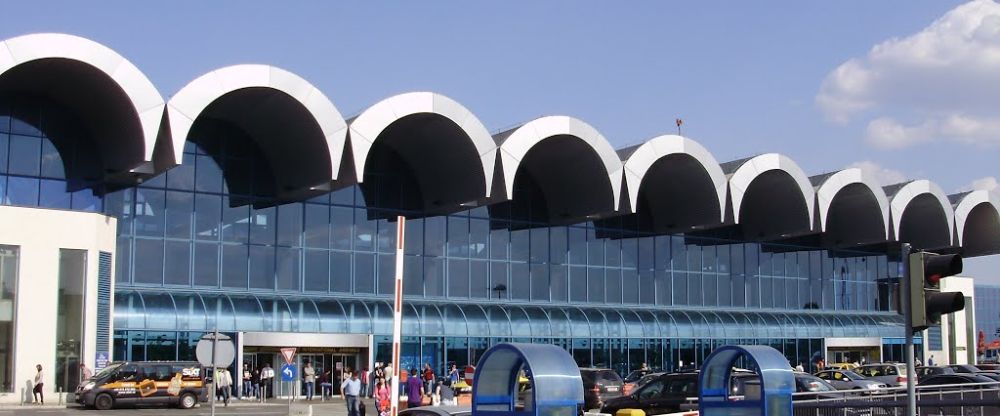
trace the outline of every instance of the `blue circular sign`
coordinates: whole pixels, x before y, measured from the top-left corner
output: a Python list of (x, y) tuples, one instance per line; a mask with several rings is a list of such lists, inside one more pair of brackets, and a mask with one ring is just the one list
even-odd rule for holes
[(296, 379), (297, 373), (297, 367), (292, 364), (283, 364), (280, 370), (281, 377), (283, 381), (292, 381)]

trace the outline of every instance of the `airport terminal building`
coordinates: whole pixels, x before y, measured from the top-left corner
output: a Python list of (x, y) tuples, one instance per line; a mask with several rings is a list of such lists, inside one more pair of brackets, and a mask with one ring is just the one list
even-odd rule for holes
[(140, 70), (108, 47), (70, 35), (36, 33), (0, 42), (0, 217), (7, 231), (0, 234), (0, 388), (13, 395), (39, 364), (53, 369), (50, 389), (75, 387), (73, 364), (80, 361), (192, 359), (198, 338), (216, 328), (236, 337), (239, 364), (279, 364), (278, 347), (298, 347), (299, 356), (325, 369), (369, 367), (389, 360), (397, 216), (406, 216), (402, 367), (430, 364), (441, 373), (447, 363), (474, 363), (489, 346), (504, 341), (552, 342), (569, 350), (581, 366), (611, 367), (623, 373), (644, 363), (663, 370), (699, 364), (716, 346), (737, 343), (772, 345), (793, 363), (901, 360), (903, 328), (893, 287), (900, 268), (892, 252), (895, 241), (977, 257), (1000, 252), (1000, 199), (983, 191), (948, 196), (930, 180), (919, 180), (883, 187), (856, 168), (810, 176), (791, 159), (775, 152), (720, 164), (704, 146), (688, 138), (667, 134), (626, 149), (616, 149), (588, 123), (568, 116), (546, 116), (492, 135), (465, 106), (440, 94), (422, 91), (389, 97), (351, 118), (342, 117), (329, 97), (295, 74), (268, 65), (234, 65), (205, 74), (165, 99)]

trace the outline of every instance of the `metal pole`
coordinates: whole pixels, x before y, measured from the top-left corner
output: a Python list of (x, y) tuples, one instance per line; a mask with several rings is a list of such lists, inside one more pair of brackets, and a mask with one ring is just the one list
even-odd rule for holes
[(392, 369), (395, 380), (394, 384), (391, 388), (390, 409), (390, 416), (398, 416), (398, 409), (399, 393), (400, 357), (401, 327), (401, 318), (403, 294), (403, 277), (405, 222), (405, 216), (397, 216), (397, 242), (395, 264), (395, 286), (394, 309), (392, 350)]
[(900, 298), (904, 315), (905, 327), (905, 347), (907, 374), (907, 401), (906, 414), (910, 416), (916, 416), (916, 396), (915, 389), (916, 381), (914, 357), (914, 340), (913, 342), (912, 312), (910, 304), (910, 296), (911, 292), (909, 275), (910, 271), (909, 258), (911, 247), (909, 243), (902, 243), (900, 250), (900, 259), (902, 272), (901, 283)]
[(216, 412), (216, 402), (219, 382), (218, 377), (219, 375), (217, 371), (217, 348), (219, 337), (217, 325), (216, 326), (212, 343), (212, 376), (213, 380), (212, 387), (217, 391), (209, 393), (212, 394), (211, 407), (211, 415), (215, 416)]

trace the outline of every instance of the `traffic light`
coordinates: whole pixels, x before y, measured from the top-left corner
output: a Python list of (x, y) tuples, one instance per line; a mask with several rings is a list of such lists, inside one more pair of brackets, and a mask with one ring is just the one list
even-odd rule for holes
[(962, 259), (960, 255), (943, 255), (925, 252), (917, 252), (909, 255), (909, 268), (910, 306), (913, 331), (919, 331), (940, 323), (941, 315), (955, 312), (964, 309), (965, 305), (964, 295), (960, 292), (940, 292), (940, 279), (962, 273)]

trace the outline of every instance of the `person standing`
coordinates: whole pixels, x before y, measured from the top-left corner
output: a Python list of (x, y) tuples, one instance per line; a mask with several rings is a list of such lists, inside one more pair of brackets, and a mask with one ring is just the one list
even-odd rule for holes
[(255, 399), (259, 398), (260, 390), (260, 370), (256, 368), (251, 371), (251, 396)]
[(374, 397), (378, 414), (378, 416), (382, 416), (390, 411), (390, 405), (391, 395), (389, 390), (382, 378), (377, 378), (374, 390)]
[(275, 375), (273, 368), (268, 364), (270, 363), (265, 363), (264, 367), (261, 371), (261, 382), (260, 380), (261, 387), (260, 398), (262, 402), (266, 400), (268, 392), (271, 391), (273, 379)]
[(82, 384), (88, 380), (93, 377), (93, 372), (83, 363), (79, 363), (80, 384)]
[(453, 386), (459, 381), (460, 375), (457, 369), (456, 364), (452, 364), (448, 376), (448, 385)]
[(424, 388), (425, 394), (430, 395), (434, 391), (435, 381), (435, 374), (430, 365), (425, 362), (424, 368), (422, 373), (422, 377), (424, 384)]
[(396, 385), (394, 384), (393, 363), (391, 362), (387, 362), (384, 368), (384, 377), (385, 383), (387, 388), (392, 389)]
[(357, 377), (357, 373), (350, 373), (350, 377), (344, 380), (341, 385), (341, 397), (345, 400), (348, 412), (348, 416), (359, 416), (359, 396), (361, 389), (361, 382)]
[(303, 370), (303, 377), (305, 386), (306, 394), (306, 400), (312, 400), (314, 392), (315, 380), (315, 370), (309, 361), (306, 361)]
[(361, 370), (359, 379), (361, 384), (361, 389), (360, 396), (363, 397), (368, 393), (369, 376), (369, 372), (366, 366)]
[(930, 366), (934, 366), (935, 364), (934, 356), (935, 355), (931, 354), (927, 362), (929, 367)]
[(408, 400), (408, 408), (421, 407), (424, 390), (422, 381), (416, 368), (410, 370), (410, 375), (407, 380), (406, 384), (406, 388)]
[(321, 374), (319, 378), (319, 382), (321, 387), (321, 400), (325, 400), (328, 398), (332, 398), (332, 383), (331, 379), (332, 375), (330, 370), (326, 370)]
[(43, 393), (44, 377), (41, 364), (37, 364), (36, 367), (37, 372), (34, 378), (33, 395), (35, 402), (44, 405), (44, 400)]
[(242, 376), (242, 381), (241, 385), (240, 398), (244, 399), (249, 396), (252, 384), (251, 381), (252, 377), (250, 368), (248, 363), (244, 363), (241, 376)]
[[(385, 384), (385, 376), (384, 368), (381, 362), (375, 362), (375, 368), (373, 372), (373, 376), (372, 378), (376, 383), (380, 381)], [(374, 387), (371, 392), (373, 398), (375, 393)]]

